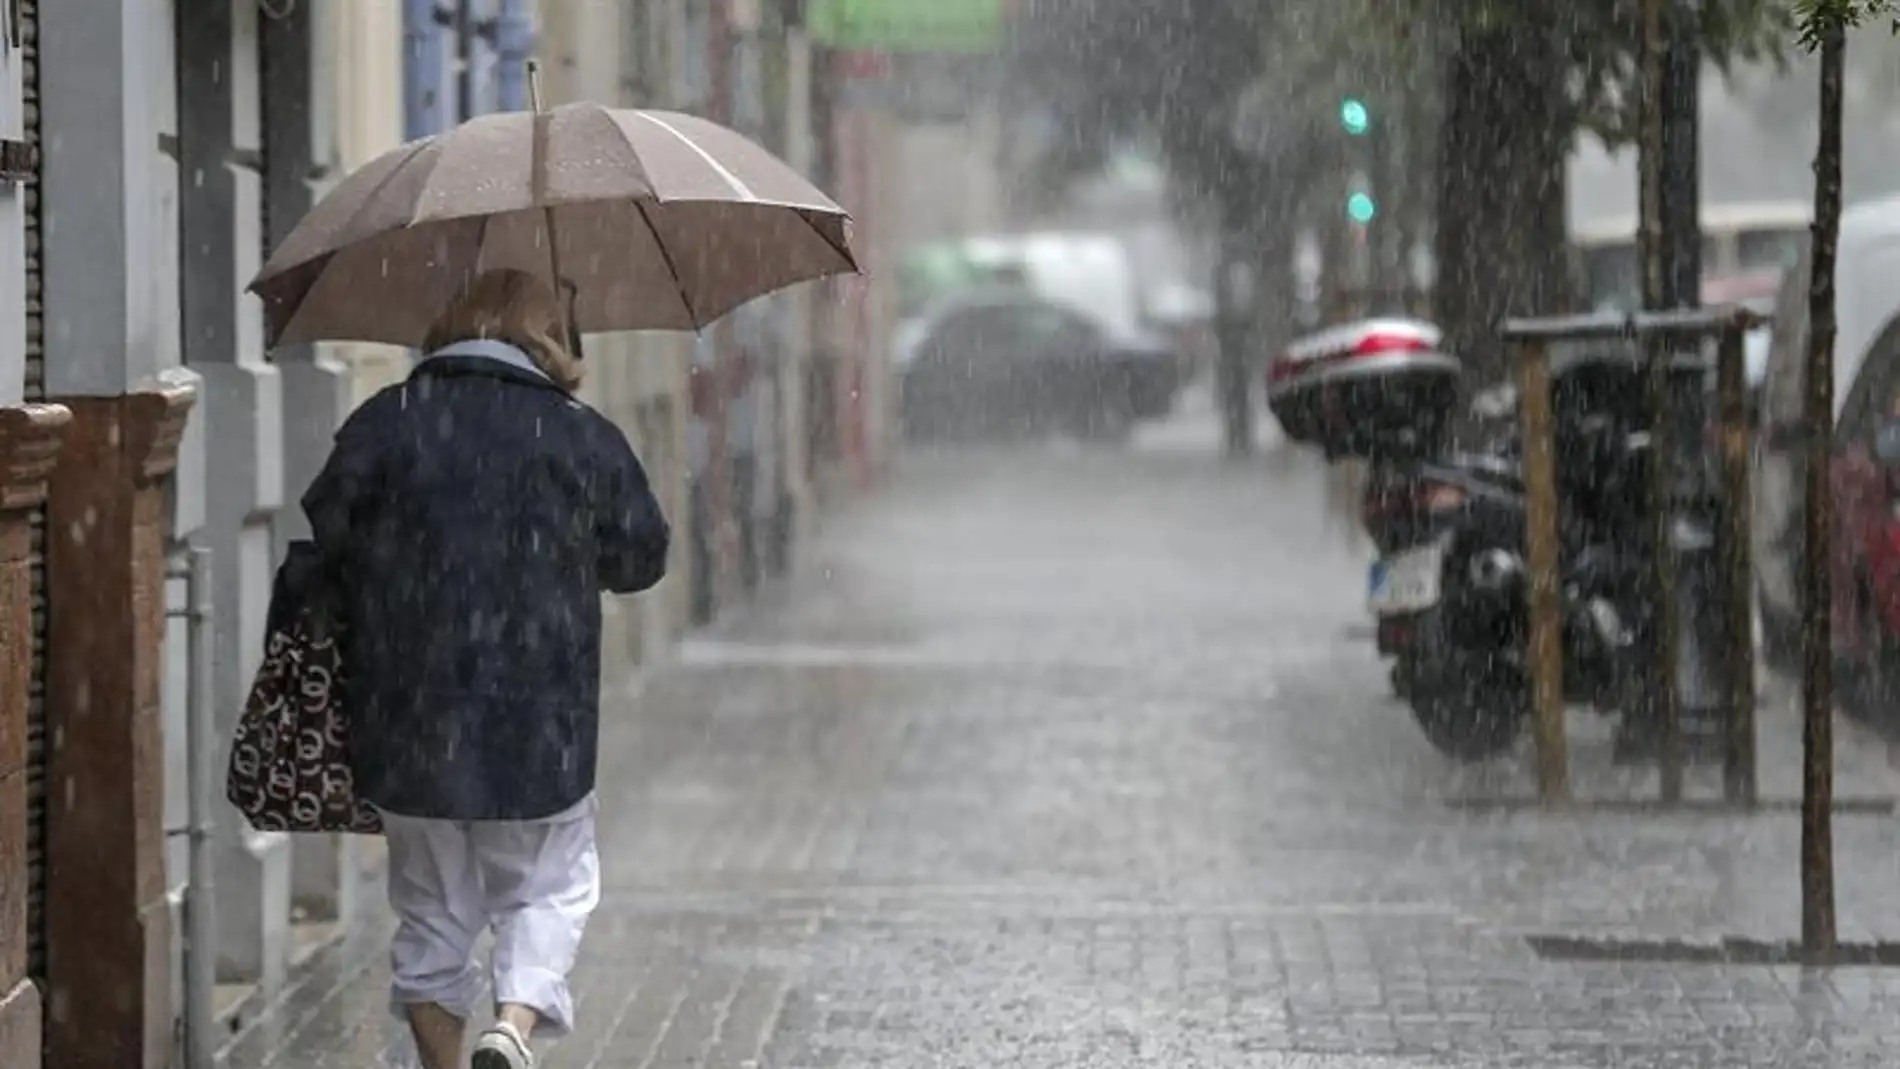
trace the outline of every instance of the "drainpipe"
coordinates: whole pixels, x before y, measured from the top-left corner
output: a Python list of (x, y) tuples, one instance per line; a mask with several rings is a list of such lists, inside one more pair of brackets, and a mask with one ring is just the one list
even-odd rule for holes
[(499, 108), (504, 111), (527, 110), (528, 98), (525, 65), (534, 47), (534, 27), (527, 0), (502, 0), (496, 31), (497, 67), (496, 76)]
[(403, 0), (403, 39), (404, 55), (403, 76), (404, 138), (411, 140), (427, 136), (444, 129), (441, 94), (444, 70), (444, 58), (439, 37), (439, 24), (435, 0)]
[(456, 122), (465, 122), (479, 113), (481, 109), (476, 97), (476, 66), (478, 62), (475, 20), (475, 14), (471, 0), (457, 0), (453, 15), (457, 60), (457, 89), (458, 101)]
[[(864, 277), (847, 280), (853, 294), (846, 359), (844, 448), (846, 468), (856, 489), (863, 491), (870, 487), (872, 477), (866, 405), (867, 371), (872, 333), (871, 289)], [(882, 224), (877, 212), (872, 155), (872, 126), (866, 108), (853, 105), (844, 120), (848, 136), (845, 165), (856, 201), (852, 206), (860, 242), (858, 252), (868, 258), (871, 244), (877, 239)]]
[[(802, 287), (787, 297), (790, 316), (791, 357), (782, 384), (781, 448), (783, 489), (791, 498), (792, 524), (789, 552), (802, 545), (809, 528), (813, 506), (810, 482), (809, 369), (816, 348), (814, 294), (811, 287)], [(813, 124), (813, 50), (805, 22), (805, 0), (784, 0), (781, 11), (785, 27), (786, 75), (785, 124), (787, 161), (797, 173), (815, 180), (815, 144)]]
[[(710, 452), (705, 491), (710, 525), (709, 538), (714, 613), (728, 607), (737, 587), (738, 525), (733, 490), (733, 459), (730, 422), (730, 390), (735, 374), (730, 323), (722, 321), (707, 328), (712, 341), (711, 400), (708, 422)], [(735, 115), (733, 45), (729, 5), (733, 0), (709, 0), (706, 40), (710, 118), (722, 124), (732, 124)]]
[(791, 0), (785, 4), (786, 99), (786, 136), (787, 162), (794, 170), (808, 178), (814, 178), (814, 140), (812, 134), (813, 50), (809, 34), (805, 25), (802, 0)]
[(186, 618), (190, 666), (186, 715), (188, 804), (187, 814), (188, 878), (184, 906), (184, 980), (186, 1069), (214, 1069), (218, 1047), (215, 1019), (216, 945), (214, 867), (211, 838), (217, 793), (217, 729), (215, 724), (212, 554), (210, 548), (195, 544), (187, 549), (188, 563), (182, 574), (187, 581), (187, 607), (183, 612), (168, 614)]

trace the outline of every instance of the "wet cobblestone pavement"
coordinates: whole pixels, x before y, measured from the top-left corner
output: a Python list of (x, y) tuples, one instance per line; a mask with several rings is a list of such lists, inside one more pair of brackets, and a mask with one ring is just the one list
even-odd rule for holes
[[(1525, 762), (1458, 770), (1432, 753), (1388, 693), (1361, 620), (1364, 558), (1320, 518), (1316, 470), (1300, 460), (1224, 468), (1203, 454), (1154, 444), (1128, 455), (1061, 451), (912, 458), (890, 492), (831, 522), (802, 578), (738, 623), (697, 638), (610, 716), (601, 788), (607, 888), (577, 977), (581, 1030), (545, 1057), (546, 1066), (917, 1067), (1877, 1066), (1900, 1062), (1900, 971), (1542, 960), (1527, 936), (1791, 939), (1798, 922), (1794, 815), (1551, 813), (1462, 803), (1529, 796)], [(229, 1064), (306, 1069), (383, 1064), (393, 1030), (383, 1012), (382, 950), (372, 933), (328, 957), (278, 1015), (238, 1037)], [(1853, 814), (1837, 821), (1844, 937), (1900, 937), (1900, 820)], [(1579, 720), (1574, 753), (1578, 793), (1619, 799), (1653, 792), (1653, 778), (1611, 768), (1606, 730)], [(1791, 797), (1798, 775), (1792, 714), (1771, 707), (1763, 719), (1764, 793)], [(1884, 757), (1847, 736), (1840, 759), (1842, 795), (1892, 797), (1895, 778)], [(1691, 788), (1713, 796), (1714, 774), (1696, 773)]]

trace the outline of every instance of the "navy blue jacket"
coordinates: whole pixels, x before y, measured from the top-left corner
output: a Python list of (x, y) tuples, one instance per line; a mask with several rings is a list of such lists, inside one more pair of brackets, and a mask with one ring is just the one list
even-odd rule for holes
[(382, 391), (358, 409), (339, 430), (331, 457), (302, 500), (326, 568), (341, 595), (355, 785), (360, 796), (393, 813), (453, 820), (521, 820), (549, 816), (580, 802), (594, 788), (597, 762), (602, 591), (629, 593), (650, 588), (664, 575), (670, 533), (640, 465), (619, 427), (532, 370), (481, 356), (436, 356), (422, 362), (406, 382)]

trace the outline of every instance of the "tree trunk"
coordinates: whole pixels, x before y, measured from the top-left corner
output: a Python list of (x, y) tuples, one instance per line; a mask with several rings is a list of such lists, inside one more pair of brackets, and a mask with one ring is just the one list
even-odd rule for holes
[(1642, 14), (1640, 123), (1638, 141), (1639, 217), (1638, 249), (1641, 262), (1641, 302), (1645, 311), (1665, 308), (1668, 260), (1663, 235), (1664, 157), (1666, 127), (1663, 100), (1667, 77), (1663, 7), (1666, 0), (1643, 0)]
[(1221, 177), (1215, 192), (1220, 211), (1215, 294), (1219, 360), (1216, 377), (1225, 451), (1230, 458), (1251, 455), (1255, 445), (1254, 389), (1263, 359), (1283, 346), (1294, 335), (1295, 281), (1293, 266), (1295, 204), (1289, 198), (1304, 185), (1302, 174), (1279, 169), (1260, 159), (1236, 157), (1218, 172)]
[[(1650, 732), (1659, 749), (1660, 795), (1665, 804), (1679, 803), (1683, 792), (1680, 695), (1674, 683), (1679, 648), (1676, 606), (1675, 557), (1672, 541), (1674, 513), (1670, 479), (1673, 454), (1668, 343), (1652, 336), (1644, 341), (1642, 354), (1646, 362), (1646, 404), (1650, 434), (1646, 496), (1651, 528), (1648, 550), (1648, 577), (1656, 630), (1648, 650), (1648, 685), (1653, 711), (1625, 710), (1622, 731), (1639, 739)], [(1665, 243), (1663, 212), (1667, 123), (1664, 98), (1667, 82), (1665, 0), (1644, 0), (1642, 7), (1640, 63), (1641, 72), (1638, 153), (1641, 283), (1642, 308), (1653, 311), (1667, 307), (1669, 293), (1668, 252)]]
[(1664, 307), (1699, 307), (1702, 272), (1700, 221), (1699, 84), (1703, 58), (1698, 11), (1679, 2), (1671, 4), (1667, 14), (1669, 35), (1664, 75), (1663, 181), (1660, 207), (1665, 248), (1669, 251)]
[(1802, 840), (1802, 928), (1804, 957), (1811, 963), (1824, 963), (1833, 957), (1836, 944), (1831, 827), (1832, 785), (1832, 511), (1830, 472), (1834, 436), (1833, 353), (1837, 330), (1835, 299), (1836, 251), (1842, 202), (1842, 128), (1845, 28), (1837, 23), (1824, 31), (1820, 44), (1819, 134), (1814, 163), (1815, 187), (1804, 421), (1807, 432), (1804, 579), (1805, 603), (1803, 677), (1804, 766)]
[(1507, 357), (1497, 331), (1507, 316), (1564, 312), (1569, 306), (1564, 230), (1564, 170), (1568, 145), (1561, 82), (1550, 74), (1564, 67), (1556, 36), (1545, 21), (1504, 30), (1470, 31), (1455, 40), (1444, 64), (1444, 109), (1438, 165), (1434, 312), (1452, 351), (1465, 358), (1472, 387), (1482, 388), (1508, 376)]

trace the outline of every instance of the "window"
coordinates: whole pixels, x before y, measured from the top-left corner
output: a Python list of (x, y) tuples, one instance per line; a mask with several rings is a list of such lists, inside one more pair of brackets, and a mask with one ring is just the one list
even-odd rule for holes
[(1870, 348), (1843, 405), (1840, 431), (1844, 439), (1871, 441), (1880, 428), (1900, 412), (1900, 316), (1888, 322)]
[(1775, 309), (1769, 362), (1763, 389), (1764, 431), (1771, 441), (1800, 425), (1802, 415), (1805, 354), (1807, 336), (1809, 260), (1804, 252), (1796, 266), (1785, 278)]
[(1637, 307), (1640, 303), (1641, 279), (1635, 246), (1631, 243), (1603, 246), (1586, 251), (1583, 258), (1589, 301), (1593, 307), (1625, 309)]
[(1037, 304), (1001, 304), (964, 309), (950, 314), (930, 332), (927, 350), (932, 359), (971, 365), (1019, 361), (1084, 352), (1098, 344), (1099, 332), (1087, 321), (1063, 309)]
[(972, 309), (952, 314), (933, 332), (923, 357), (933, 362), (968, 368), (993, 361), (1009, 353), (1013, 333), (1005, 317), (995, 309)]
[(1061, 310), (1050, 307), (1027, 307), (1022, 310), (1021, 324), (1026, 344), (1037, 353), (1077, 349), (1087, 346), (1093, 339), (1093, 330), (1085, 323)]
[(1777, 228), (1741, 231), (1736, 236), (1737, 267), (1744, 271), (1774, 268), (1786, 268), (1793, 265), (1800, 257), (1806, 230)]

